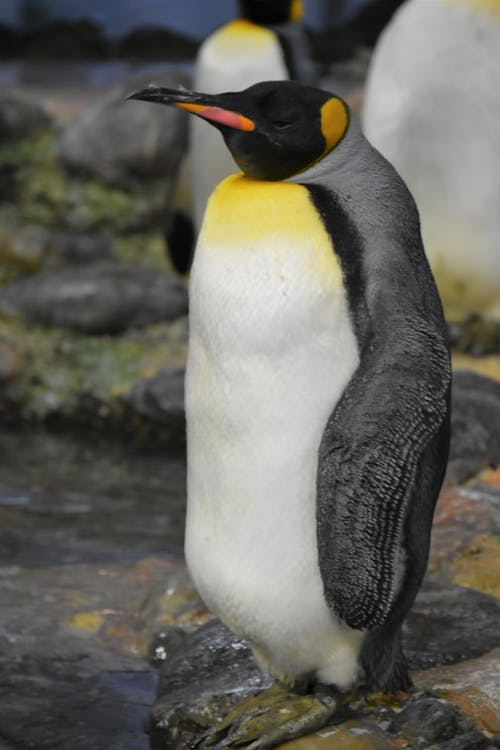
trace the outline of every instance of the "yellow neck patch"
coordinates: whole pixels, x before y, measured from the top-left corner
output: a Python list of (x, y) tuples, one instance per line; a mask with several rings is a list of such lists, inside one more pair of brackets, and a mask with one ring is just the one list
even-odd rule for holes
[(291, 0), (290, 7), (289, 17), (289, 21), (296, 21), (302, 18), (304, 11), (302, 0)]
[(236, 173), (222, 181), (209, 198), (199, 239), (200, 245), (212, 252), (223, 252), (251, 254), (269, 254), (276, 264), (276, 274), (280, 274), (280, 264), (288, 258), (301, 256), (301, 274), (313, 276), (319, 287), (324, 288), (332, 287), (336, 289), (342, 284), (342, 273), (339, 261), (334, 251), (332, 241), (315, 207), (305, 186), (293, 183), (256, 180)]
[(500, 20), (500, 0), (447, 0), (448, 4), (461, 5), (482, 14), (493, 16)]

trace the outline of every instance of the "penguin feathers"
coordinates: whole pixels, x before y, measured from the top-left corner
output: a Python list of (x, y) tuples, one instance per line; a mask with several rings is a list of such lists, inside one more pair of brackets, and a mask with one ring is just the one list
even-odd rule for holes
[(344, 102), (333, 94), (295, 83), (274, 81), (255, 85), (241, 92), (210, 95), (195, 92), (145, 91), (134, 96), (184, 107), (219, 130), (245, 173), (225, 179), (210, 198), (195, 254), (190, 287), (190, 336), (186, 388), (188, 439), (188, 507), (185, 556), (197, 588), (209, 607), (230, 627), (250, 641), (258, 662), (287, 684), (306, 679), (332, 684), (345, 691), (363, 681), (370, 689), (407, 689), (410, 681), (401, 646), (401, 626), (416, 596), (426, 567), (432, 517), (448, 457), (450, 362), (442, 308), (422, 245), (418, 215), (412, 196), (391, 165), (368, 143)]

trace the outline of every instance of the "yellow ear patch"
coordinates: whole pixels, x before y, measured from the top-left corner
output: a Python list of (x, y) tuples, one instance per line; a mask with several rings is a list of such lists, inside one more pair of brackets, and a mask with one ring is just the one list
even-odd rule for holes
[(304, 11), (302, 0), (291, 0), (290, 5), (289, 17), (289, 21), (296, 21), (303, 17)]
[(348, 127), (349, 121), (348, 111), (345, 104), (341, 100), (336, 97), (332, 97), (325, 102), (321, 108), (321, 129), (325, 142), (325, 149), (320, 158), (324, 156), (336, 146), (343, 137)]

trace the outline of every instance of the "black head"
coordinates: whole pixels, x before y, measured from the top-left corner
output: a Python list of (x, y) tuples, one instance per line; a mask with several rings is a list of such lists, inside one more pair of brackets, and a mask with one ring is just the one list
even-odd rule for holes
[(239, 5), (240, 13), (242, 17), (257, 24), (263, 25), (280, 24), (297, 20), (302, 17), (303, 11), (302, 0), (239, 0)]
[(264, 180), (281, 180), (303, 171), (325, 156), (343, 139), (349, 124), (348, 106), (340, 99), (325, 91), (290, 81), (258, 83), (241, 92), (235, 92), (213, 95), (151, 87), (133, 94), (130, 98), (175, 105), (205, 119), (219, 129), (237, 164), (244, 173), (251, 177)]

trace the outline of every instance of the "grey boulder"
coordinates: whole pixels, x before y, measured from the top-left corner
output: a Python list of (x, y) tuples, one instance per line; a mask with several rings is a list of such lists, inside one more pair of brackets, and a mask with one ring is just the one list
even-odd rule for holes
[(0, 312), (18, 317), (37, 324), (62, 327), (90, 334), (111, 334), (157, 322), (173, 320), (187, 313), (187, 293), (183, 283), (159, 272), (130, 264), (109, 262), (43, 272), (12, 283), (0, 291)]
[(127, 95), (152, 83), (174, 88), (187, 84), (187, 78), (180, 72), (171, 70), (144, 77), (133, 79), (86, 110), (68, 126), (58, 141), (57, 150), (60, 161), (68, 170), (94, 177), (108, 183), (127, 186), (132, 180), (174, 179), (187, 144), (186, 114), (177, 108), (157, 105), (133, 100), (126, 101)]
[(0, 143), (21, 140), (50, 127), (52, 123), (52, 119), (44, 107), (35, 100), (16, 93), (0, 93)]

